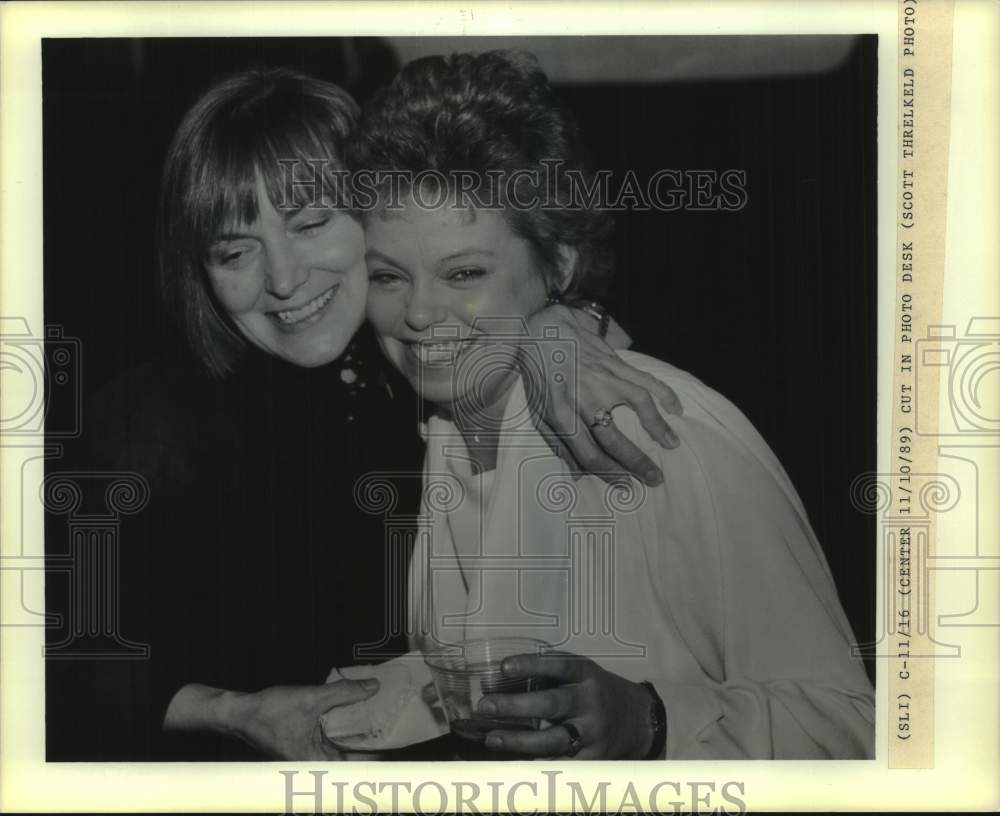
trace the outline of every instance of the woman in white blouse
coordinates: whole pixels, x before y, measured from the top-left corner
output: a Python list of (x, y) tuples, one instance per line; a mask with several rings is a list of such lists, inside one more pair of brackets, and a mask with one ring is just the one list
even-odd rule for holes
[(688, 373), (639, 354), (623, 352), (626, 361), (673, 387), (686, 409), (675, 422), (682, 447), (665, 455), (627, 408), (609, 405), (594, 416), (595, 434), (613, 424), (662, 467), (665, 483), (652, 489), (633, 482), (610, 487), (595, 476), (574, 477), (529, 421), (542, 395), (526, 393), (518, 371), (545, 355), (572, 366), (572, 348), (555, 333), (546, 341), (525, 343), (518, 326), (555, 298), (574, 303), (593, 295), (610, 274), (607, 216), (573, 196), (572, 181), (586, 180), (573, 126), (557, 106), (544, 74), (524, 55), (495, 53), (430, 58), (412, 63), (374, 100), (364, 117), (352, 165), (371, 170), (434, 171), (395, 191), (379, 188), (375, 209), (367, 213), (368, 314), (385, 352), (434, 409), (422, 427), (427, 441), (424, 509), (432, 524), (428, 546), (416, 550), (411, 567), (411, 616), (415, 631), (441, 644), (500, 634), (535, 637), (556, 647), (556, 654), (522, 655), (504, 662), (505, 673), (550, 677), (552, 688), (515, 695), (487, 694), (478, 707), (483, 715), (541, 717), (547, 726), (533, 731), (498, 730), (487, 736), (487, 746), (524, 755), (581, 758), (860, 758), (873, 756), (874, 698), (824, 556), (794, 488), (766, 443), (736, 407)]

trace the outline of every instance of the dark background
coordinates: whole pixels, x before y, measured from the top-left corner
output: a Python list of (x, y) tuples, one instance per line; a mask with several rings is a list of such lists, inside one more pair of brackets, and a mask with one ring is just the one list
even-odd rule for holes
[[(661, 168), (747, 171), (748, 205), (738, 212), (633, 212), (619, 215), (616, 238), (618, 281), (608, 306), (635, 339), (635, 348), (691, 371), (739, 405), (775, 450), (797, 487), (827, 554), (849, 617), (861, 642), (874, 640), (875, 520), (852, 507), (849, 488), (857, 474), (875, 470), (876, 331), (876, 37), (844, 37), (845, 57), (826, 70), (730, 73), (669, 81), (670, 41), (695, 38), (644, 38), (645, 54), (662, 42), (665, 79), (627, 79), (629, 47), (615, 37), (602, 46), (620, 52), (618, 77), (598, 81), (591, 75), (575, 79), (572, 66), (550, 72), (582, 126), (598, 167), (610, 169), (618, 180), (631, 167), (641, 180)], [(153, 222), (159, 170), (169, 138), (183, 113), (209, 83), (233, 71), (253, 66), (288, 65), (342, 85), (361, 102), (393, 76), (400, 63), (392, 42), (374, 39), (48, 39), (43, 42), (45, 320), (81, 340), (84, 394), (177, 342), (155, 304), (153, 286)], [(602, 50), (601, 38), (590, 37), (585, 46)], [(555, 38), (538, 38), (540, 51)]]

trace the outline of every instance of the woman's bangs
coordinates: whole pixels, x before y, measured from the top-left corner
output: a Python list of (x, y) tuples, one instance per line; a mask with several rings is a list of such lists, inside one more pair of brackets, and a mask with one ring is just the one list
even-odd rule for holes
[(233, 230), (241, 224), (250, 224), (256, 221), (259, 215), (256, 186), (256, 171), (253, 154), (246, 140), (234, 138), (234, 134), (224, 132), (202, 142), (200, 161), (193, 162), (188, 169), (184, 207), (198, 243), (203, 251), (222, 234)]
[(335, 151), (335, 135), (326, 128), (319, 128), (305, 120), (295, 130), (277, 129), (261, 139), (255, 158), (255, 168), (262, 180), (272, 205), (279, 211), (324, 206), (342, 207), (344, 201), (342, 181), (338, 183), (338, 174), (343, 172), (344, 164)]
[(241, 225), (253, 224), (259, 217), (258, 181), (262, 182), (271, 204), (279, 212), (293, 211), (309, 206), (343, 206), (343, 178), (338, 184), (338, 174), (343, 173), (344, 164), (336, 152), (340, 139), (328, 121), (330, 112), (322, 108), (318, 110), (304, 109), (298, 101), (292, 110), (286, 105), (248, 112), (235, 111), (215, 133), (203, 153), (205, 159), (194, 168), (189, 189), (192, 193), (188, 211), (205, 248), (221, 235)]
[(260, 215), (257, 198), (257, 186), (256, 169), (250, 157), (233, 156), (225, 178), (220, 188), (214, 191), (213, 211), (213, 221), (217, 230), (230, 229), (240, 224), (249, 225), (257, 221)]

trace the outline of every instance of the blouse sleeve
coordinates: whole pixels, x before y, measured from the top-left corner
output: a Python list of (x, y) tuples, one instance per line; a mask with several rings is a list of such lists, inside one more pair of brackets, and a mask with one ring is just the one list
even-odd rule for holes
[(682, 442), (678, 450), (664, 451), (641, 430), (634, 414), (620, 408), (615, 421), (664, 470), (664, 488), (648, 491), (649, 511), (642, 513), (644, 551), (651, 570), (658, 576), (661, 613), (672, 618), (702, 673), (690, 683), (678, 684), (651, 677), (667, 711), (666, 758), (864, 758), (874, 756), (874, 694), (860, 658), (852, 656), (853, 634), (842, 608), (826, 559), (791, 483), (772, 452), (748, 420), (729, 402), (691, 377), (640, 355), (627, 356), (673, 387), (685, 406), (684, 416), (669, 418)]

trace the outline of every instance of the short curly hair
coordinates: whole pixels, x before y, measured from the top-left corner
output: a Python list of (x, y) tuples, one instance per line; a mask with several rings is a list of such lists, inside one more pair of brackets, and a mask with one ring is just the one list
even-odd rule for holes
[[(532, 54), (513, 51), (493, 51), (479, 54), (462, 53), (418, 59), (406, 64), (390, 85), (380, 91), (364, 109), (359, 126), (349, 143), (348, 160), (356, 179), (362, 171), (373, 176), (388, 171), (448, 178), (470, 172), (480, 179), (517, 178), (513, 195), (505, 195), (506, 184), (491, 190), (490, 202), (498, 201), (513, 232), (530, 244), (549, 283), (555, 280), (561, 246), (577, 249), (576, 267), (561, 299), (570, 303), (603, 295), (613, 268), (610, 240), (613, 223), (608, 213), (570, 198), (571, 176), (591, 186), (594, 176), (588, 165), (575, 120), (559, 103), (554, 90)], [(535, 207), (512, 206), (510, 199), (535, 202)], [(384, 187), (376, 209), (385, 206)]]

